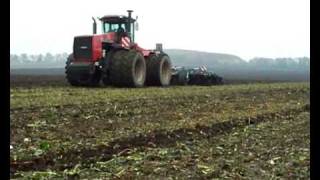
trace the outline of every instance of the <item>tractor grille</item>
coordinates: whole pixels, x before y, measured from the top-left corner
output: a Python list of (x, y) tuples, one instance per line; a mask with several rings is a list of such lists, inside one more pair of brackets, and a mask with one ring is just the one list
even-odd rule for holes
[(74, 39), (74, 43), (73, 50), (75, 59), (79, 58), (84, 59), (91, 59), (92, 57), (92, 36), (82, 36), (80, 37), (75, 37)]

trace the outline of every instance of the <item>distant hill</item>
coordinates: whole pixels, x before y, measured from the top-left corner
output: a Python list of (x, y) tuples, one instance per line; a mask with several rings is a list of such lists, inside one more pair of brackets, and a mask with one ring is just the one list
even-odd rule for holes
[(247, 62), (237, 56), (229, 54), (215, 53), (204, 52), (198, 51), (189, 50), (173, 49), (168, 49), (164, 51), (170, 56), (170, 57), (174, 66), (185, 66), (190, 67), (201, 66), (203, 65), (208, 67), (209, 68), (220, 68), (228, 66), (228, 67), (242, 65), (246, 66)]

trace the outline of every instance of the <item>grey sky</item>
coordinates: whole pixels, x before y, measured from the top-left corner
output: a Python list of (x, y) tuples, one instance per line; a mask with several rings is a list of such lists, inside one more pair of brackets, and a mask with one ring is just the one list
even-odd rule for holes
[(126, 14), (126, 9), (134, 9), (134, 17), (138, 14), (139, 30), (136, 35), (136, 40), (140, 46), (149, 49), (154, 48), (157, 42), (162, 42), (165, 48), (173, 48), (235, 54), (245, 59), (256, 57), (286, 57), (309, 56), (310, 50), (310, 0), (187, 0), (164, 0), (160, 1), (150, 0), (139, 0), (135, 1), (125, 0), (117, 1), (109, 0), (10, 0), (10, 53), (24, 53), (35, 54), (49, 52), (53, 53), (72, 52), (73, 35), (92, 34), (92, 16), (100, 17), (106, 14)]

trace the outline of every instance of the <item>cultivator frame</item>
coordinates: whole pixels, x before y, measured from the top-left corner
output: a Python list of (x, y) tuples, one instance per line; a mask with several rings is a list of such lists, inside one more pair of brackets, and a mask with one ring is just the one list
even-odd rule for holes
[(201, 67), (194, 68), (190, 68), (190, 69), (183, 67), (172, 67), (172, 73), (171, 84), (174, 85), (220, 85), (224, 84), (224, 82), (223, 78), (214, 73), (208, 71), (206, 67), (204, 66), (199, 66)]

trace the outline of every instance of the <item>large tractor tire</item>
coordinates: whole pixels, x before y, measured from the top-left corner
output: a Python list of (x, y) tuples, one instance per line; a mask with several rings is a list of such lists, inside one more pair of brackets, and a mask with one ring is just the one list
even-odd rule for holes
[(115, 52), (114, 52), (111, 59), (109, 78), (111, 84), (115, 86), (124, 87), (143, 87), (145, 83), (146, 75), (146, 63), (144, 58), (142, 54), (134, 50), (119, 50)]
[(94, 74), (85, 76), (86, 77), (80, 76), (72, 76), (69, 68), (70, 64), (73, 60), (73, 54), (71, 54), (67, 59), (67, 60), (65, 68), (66, 78), (69, 84), (73, 86), (99, 86), (101, 75), (102, 74), (98, 71), (94, 71), (96, 72)]
[(111, 85), (110, 74), (109, 67), (111, 66), (111, 62), (114, 54), (117, 50), (115, 48), (114, 50), (110, 50), (107, 54), (107, 56), (103, 59), (102, 64), (102, 65), (104, 68), (102, 70), (102, 75), (101, 80), (102, 78), (102, 82), (105, 86), (109, 86)]
[(171, 65), (172, 67), (171, 61), (168, 55), (163, 53), (158, 55), (152, 54), (150, 55), (147, 61), (147, 71), (146, 84), (150, 86), (166, 86), (170, 85), (171, 75)]
[(67, 59), (65, 69), (66, 78), (69, 84), (73, 86), (80, 86), (80, 84), (76, 79), (72, 78), (68, 72), (68, 68), (70, 64), (73, 60), (73, 54), (70, 54)]
[(100, 72), (96, 70), (96, 72), (92, 75), (88, 76), (88, 79), (85, 79), (83, 82), (83, 84), (84, 86), (97, 87), (100, 85), (101, 76), (101, 72)]
[(109, 77), (110, 76), (104, 76), (103, 74), (102, 79), (102, 81), (103, 85), (107, 86), (111, 85), (111, 83)]

